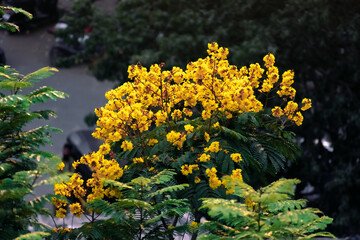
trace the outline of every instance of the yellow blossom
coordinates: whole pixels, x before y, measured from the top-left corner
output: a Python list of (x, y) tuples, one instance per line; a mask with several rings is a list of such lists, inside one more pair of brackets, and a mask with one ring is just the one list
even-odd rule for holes
[(81, 218), (81, 216), (84, 212), (79, 203), (74, 203), (69, 205), (70, 210), (71, 214), (72, 212), (76, 217)]
[(124, 151), (131, 151), (133, 149), (133, 145), (132, 142), (128, 141), (124, 140), (126, 141), (123, 141), (121, 147), (123, 150)]
[(187, 175), (192, 174), (192, 171), (195, 170), (199, 170), (199, 168), (197, 164), (187, 165), (189, 164), (185, 164), (181, 167), (181, 171), (183, 175)]
[(220, 126), (219, 122), (216, 122), (215, 125), (214, 123), (212, 127), (216, 128)]
[(238, 179), (242, 181), (243, 180), (242, 173), (241, 175), (242, 170), (240, 169), (236, 169), (232, 171), (232, 173), (231, 178), (236, 179)]
[(231, 159), (235, 162), (239, 162), (242, 161), (242, 157), (241, 154), (237, 153), (234, 153), (230, 155)]
[(284, 112), (280, 107), (276, 106), (272, 109), (272, 115), (275, 117), (279, 117), (283, 115), (284, 113)]
[(153, 146), (157, 144), (158, 142), (158, 140), (156, 139), (149, 139), (147, 145), (149, 146)]
[(66, 213), (66, 209), (62, 208), (60, 208), (56, 210), (56, 217), (59, 218), (64, 218)]
[(204, 153), (197, 159), (201, 162), (205, 162), (209, 161), (211, 156), (208, 154)]
[(206, 131), (204, 134), (204, 138), (206, 142), (209, 142), (210, 138), (210, 136)]
[(212, 142), (208, 148), (205, 148), (205, 152), (218, 152), (222, 149), (219, 148), (219, 142), (215, 141), (213, 142)]
[(194, 128), (192, 125), (188, 124), (184, 126), (184, 128), (188, 135), (189, 134), (192, 132), (193, 132)]
[(65, 165), (62, 161), (57, 168), (57, 170), (62, 171), (64, 169)]
[(303, 117), (301, 113), (298, 111), (292, 118), (291, 120), (298, 126), (299, 126), (301, 125), (303, 121)]
[(172, 131), (166, 135), (167, 141), (171, 143), (179, 149), (181, 149), (183, 145), (183, 143), (186, 139), (186, 137), (184, 133), (180, 133), (175, 131)]
[(197, 176), (195, 176), (195, 180), (193, 181), (196, 183), (198, 183), (202, 180)]
[(133, 162), (136, 164), (140, 163), (144, 163), (144, 159), (141, 157), (137, 157), (139, 158), (133, 158)]
[(310, 108), (311, 108), (311, 103), (312, 105), (311, 100), (311, 99), (304, 98), (302, 101), (303, 106), (302, 106), (301, 110), (304, 111), (305, 111)]

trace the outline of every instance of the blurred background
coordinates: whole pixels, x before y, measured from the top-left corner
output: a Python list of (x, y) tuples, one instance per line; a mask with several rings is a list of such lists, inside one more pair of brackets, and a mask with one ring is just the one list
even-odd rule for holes
[(302, 182), (297, 189), (297, 198), (309, 199), (308, 206), (319, 208), (327, 215), (334, 218), (334, 224), (328, 229), (337, 236), (360, 240), (360, 104), (360, 2), (356, 0), (246, 0), (224, 0), (220, 1), (188, 0), (171, 1), (165, 0), (118, 0), (60, 0), (55, 2), (58, 8), (43, 21), (47, 11), (38, 14), (40, 21), (20, 22), (21, 33), (11, 34), (1, 31), (0, 46), (5, 51), (6, 63), (25, 74), (49, 65), (57, 66), (61, 71), (43, 83), (71, 95), (68, 99), (52, 103), (47, 107), (58, 112), (58, 118), (46, 123), (64, 130), (64, 134), (53, 137), (54, 145), (45, 149), (61, 156), (67, 135), (82, 129), (91, 129), (97, 118), (90, 113), (105, 104), (104, 92), (127, 81), (127, 66), (139, 62), (146, 66), (155, 63), (165, 62), (165, 68), (176, 66), (184, 67), (188, 62), (206, 56), (207, 43), (215, 41), (230, 51), (229, 62), (239, 67), (262, 61), (262, 57), (269, 52), (274, 53), (280, 72), (292, 68), (295, 72), (295, 86), (299, 98), (312, 98), (313, 108), (305, 113), (303, 125), (292, 129), (296, 134), (301, 147), (302, 154), (274, 177), (299, 178)]

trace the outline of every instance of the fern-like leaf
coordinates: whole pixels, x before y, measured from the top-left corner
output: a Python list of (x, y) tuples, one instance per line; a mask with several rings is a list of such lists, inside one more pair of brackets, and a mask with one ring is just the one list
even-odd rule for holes
[(170, 181), (176, 173), (174, 170), (165, 169), (154, 176), (150, 178), (152, 183), (159, 184), (163, 184)]
[(121, 182), (116, 181), (107, 179), (104, 179), (104, 187), (115, 187), (119, 189), (119, 190), (126, 189), (133, 189), (133, 187)]
[(44, 67), (23, 77), (22, 81), (32, 83), (38, 82), (39, 80), (50, 77), (51, 76), (56, 72), (58, 72), (59, 71), (55, 68), (49, 67)]
[(24, 234), (14, 239), (15, 240), (43, 240), (45, 236), (50, 236), (50, 233), (46, 232), (36, 232), (32, 233)]
[(58, 91), (50, 87), (49, 87), (44, 86), (40, 88), (27, 95), (28, 100), (35, 104), (37, 103), (41, 103), (45, 102), (50, 99), (52, 100), (56, 100), (59, 98), (64, 98), (68, 95), (60, 91)]
[(164, 194), (165, 193), (169, 192), (169, 193), (182, 190), (186, 188), (187, 187), (189, 187), (189, 184), (181, 184), (179, 185), (178, 185), (166, 187), (151, 193), (147, 195), (147, 197), (151, 198), (155, 196)]

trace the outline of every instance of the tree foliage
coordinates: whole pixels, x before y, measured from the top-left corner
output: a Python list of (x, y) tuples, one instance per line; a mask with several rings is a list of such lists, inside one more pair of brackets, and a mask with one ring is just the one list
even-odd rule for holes
[[(103, 199), (95, 199), (86, 203), (86, 209), (85, 216), (89, 221), (84, 223), (81, 227), (67, 232), (61, 231), (56, 231), (52, 236), (53, 239), (77, 239), (80, 237), (96, 239), (172, 239), (178, 234), (184, 234), (187, 230), (187, 226), (177, 221), (190, 211), (189, 206), (184, 199), (173, 199), (174, 193), (187, 187), (189, 185), (173, 185), (173, 178), (176, 173), (170, 170), (165, 170), (151, 177), (141, 177), (135, 178), (127, 183), (121, 183), (114, 181), (104, 179), (104, 184), (113, 191), (121, 191), (121, 197), (115, 201), (111, 201)], [(102, 218), (97, 219), (101, 215)]]
[[(33, 193), (34, 187), (46, 183), (52, 183), (53, 179), (66, 179), (65, 175), (58, 175), (57, 168), (61, 160), (50, 153), (39, 150), (44, 144), (51, 144), (50, 137), (53, 132), (61, 132), (61, 130), (47, 125), (38, 127), (34, 129), (28, 129), (27, 124), (37, 119), (48, 119), (56, 116), (56, 112), (49, 110), (40, 110), (34, 111), (30, 108), (36, 104), (60, 98), (65, 98), (66, 94), (48, 87), (44, 87), (36, 90), (28, 94), (21, 94), (22, 88), (29, 88), (33, 87), (33, 83), (50, 76), (58, 70), (51, 68), (44, 68), (24, 76), (9, 66), (0, 66), (0, 73), (0, 188), (0, 239), (7, 239), (42, 239), (41, 237), (49, 234), (41, 232), (49, 228), (46, 225), (39, 223), (37, 219), (38, 214), (47, 215), (52, 214), (44, 205), (50, 202), (51, 195), (42, 196), (30, 201), (25, 200), (25, 196), (30, 196), (35, 197)], [(45, 174), (49, 174), (49, 178), (38, 182), (39, 178), (44, 176)], [(36, 233), (29, 233), (29, 226), (33, 227)], [(22, 234), (27, 234), (24, 236), (18, 236)]]
[(291, 199), (294, 195), (294, 185), (299, 183), (300, 181), (296, 179), (280, 179), (256, 191), (250, 186), (241, 181), (229, 178), (225, 178), (229, 187), (234, 189), (234, 194), (245, 201), (228, 200), (224, 199), (214, 199), (208, 198), (203, 200), (202, 208), (207, 208), (210, 216), (213, 220), (202, 223), (200, 227), (205, 231), (211, 232), (200, 235), (199, 239), (313, 239), (319, 237), (331, 237), (335, 238), (331, 233), (325, 232), (319, 232), (319, 230), (324, 230), (332, 221), (331, 217), (321, 216), (322, 212), (317, 209), (309, 208), (305, 208), (306, 201), (302, 199), (296, 200)]
[(180, 66), (201, 56), (206, 43), (214, 41), (230, 49), (229, 59), (236, 65), (242, 65), (256, 61), (268, 51), (276, 54), (281, 67), (292, 67), (296, 74), (296, 88), (301, 95), (306, 92), (313, 101), (315, 108), (305, 115), (312, 119), (295, 131), (302, 146), (302, 155), (298, 162), (289, 169), (287, 176), (300, 178), (304, 181), (298, 186), (298, 195), (309, 182), (315, 189), (311, 196), (320, 196), (308, 204), (323, 207), (324, 212), (335, 218), (334, 226), (339, 234), (359, 233), (357, 227), (353, 223), (359, 222), (360, 211), (358, 203), (360, 197), (356, 190), (360, 188), (360, 183), (355, 176), (359, 175), (360, 170), (359, 155), (357, 144), (360, 140), (358, 133), (360, 131), (358, 106), (359, 98), (357, 92), (359, 88), (359, 31), (360, 27), (359, 4), (353, 0), (343, 2), (327, 0), (306, 1), (292, 0), (288, 1), (278, 0), (269, 2), (256, 0), (248, 1), (172, 1), (160, 0), (154, 1), (133, 0), (119, 2), (115, 15), (96, 11), (90, 2), (80, 1), (92, 11), (87, 15), (87, 21), (74, 33), (83, 34), (83, 29), (90, 24), (94, 27), (85, 47), (84, 55), (74, 57), (79, 61), (91, 58), (90, 67), (96, 77), (100, 79), (113, 79), (122, 82), (127, 80), (127, 65), (140, 61), (145, 67), (154, 62), (165, 62), (165, 67), (175, 65)]

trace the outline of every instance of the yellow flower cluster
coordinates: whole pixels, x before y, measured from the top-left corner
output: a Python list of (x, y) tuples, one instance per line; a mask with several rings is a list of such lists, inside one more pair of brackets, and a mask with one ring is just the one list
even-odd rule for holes
[(230, 155), (231, 159), (235, 162), (239, 162), (242, 161), (242, 157), (241, 154), (237, 153), (234, 153)]
[[(162, 71), (162, 65), (155, 64), (151, 66), (149, 70), (140, 65), (131, 65), (128, 69), (129, 77), (134, 82), (128, 82), (117, 88), (107, 92), (105, 96), (109, 101), (105, 107), (96, 109), (95, 112), (99, 119), (97, 123), (98, 127), (93, 134), (96, 138), (113, 141), (118, 141), (123, 137), (147, 131), (153, 122), (158, 126), (171, 120), (176, 121), (193, 115), (193, 107), (200, 105), (202, 109), (202, 116), (204, 120), (209, 119), (214, 115), (221, 113), (225, 114), (230, 119), (235, 114), (252, 111), (257, 112), (263, 109), (263, 105), (255, 96), (255, 92), (264, 71), (259, 64), (252, 64), (249, 68), (245, 67), (238, 69), (227, 61), (228, 49), (221, 47), (216, 43), (210, 43), (208, 47), (209, 56), (203, 59), (188, 64), (185, 71), (175, 66), (172, 70)], [(273, 83), (275, 78), (278, 74), (277, 68), (271, 64), (271, 55), (269, 55), (267, 63), (271, 65), (268, 69), (268, 82)], [(178, 106), (180, 102), (182, 107)]]
[(190, 165), (186, 164), (182, 166), (181, 169), (182, 174), (185, 175), (192, 174), (192, 171), (195, 170), (199, 170), (199, 168), (197, 164), (192, 164)]
[[(283, 73), (280, 80), (280, 74), (278, 69), (275, 65), (275, 57), (270, 53), (264, 57), (264, 69), (257, 63), (239, 68), (228, 63), (227, 56), (229, 52), (227, 48), (219, 47), (217, 43), (210, 43), (207, 50), (208, 56), (189, 63), (184, 70), (178, 67), (174, 67), (170, 70), (163, 70), (163, 64), (154, 64), (148, 69), (139, 64), (129, 66), (128, 71), (130, 81), (115, 89), (106, 92), (105, 96), (108, 100), (106, 106), (95, 109), (95, 113), (98, 117), (97, 127), (93, 134), (94, 137), (106, 141), (97, 151), (84, 156), (73, 164), (74, 169), (80, 164), (87, 164), (93, 172), (92, 178), (87, 181), (86, 185), (89, 189), (86, 201), (107, 197), (121, 197), (121, 193), (115, 189), (104, 188), (103, 179), (117, 180), (123, 175), (123, 170), (114, 158), (116, 155), (110, 151), (111, 146), (122, 140), (121, 147), (124, 151), (130, 151), (138, 147), (136, 141), (132, 142), (124, 139), (138, 139), (154, 125), (158, 126), (165, 125), (166, 140), (178, 149), (182, 149), (187, 138), (195, 129), (201, 132), (205, 130), (203, 137), (204, 141), (209, 142), (212, 129), (221, 127), (217, 119), (232, 119), (245, 112), (258, 112), (263, 110), (263, 105), (256, 96), (267, 96), (273, 91), (286, 102), (286, 106), (275, 106), (272, 110), (273, 116), (279, 118), (284, 122), (289, 121), (299, 125), (303, 122), (303, 116), (299, 110), (304, 111), (311, 107), (311, 99), (303, 99), (301, 107), (294, 101), (296, 92), (292, 85), (294, 81), (294, 72), (290, 70)], [(78, 198), (84, 198), (86, 194), (83, 181), (79, 175), (74, 174), (70, 182), (63, 182), (55, 185), (55, 194), (67, 197), (73, 195)], [(211, 154), (222, 151), (227, 155), (229, 151), (221, 149), (219, 141), (212, 141), (196, 161), (200, 163), (210, 162)], [(205, 128), (189, 124), (184, 125), (183, 131), (173, 129), (174, 123), (193, 117), (197, 117), (207, 123)], [(218, 177), (216, 168), (206, 169), (210, 187), (215, 189), (222, 184)], [(198, 164), (183, 164), (181, 168), (182, 175), (188, 175), (199, 169)], [(159, 139), (152, 138), (145, 139), (141, 146), (154, 146), (159, 143), (160, 138), (155, 136)], [(57, 216), (64, 216), (66, 212), (64, 202), (55, 202), (58, 208)], [(70, 211), (79, 217), (82, 213), (79, 205), (70, 205)], [(242, 157), (240, 153), (231, 153), (230, 158), (236, 163), (242, 162)], [(241, 169), (235, 169), (229, 177), (242, 180)], [(147, 156), (133, 157), (133, 163), (138, 164), (143, 163)], [(149, 171), (154, 167), (150, 165), (160, 158), (154, 155), (148, 165)], [(201, 182), (199, 176), (195, 176), (195, 183)], [(195, 134), (194, 140), (200, 136)], [(109, 156), (110, 160), (104, 157)]]
[(231, 178), (236, 179), (238, 179), (242, 181), (243, 180), (242, 173), (241, 175), (242, 170), (240, 169), (236, 169), (232, 171), (232, 173)]
[(166, 135), (167, 141), (171, 143), (179, 149), (181, 149), (183, 145), (183, 143), (186, 139), (186, 135), (183, 133), (178, 132), (174, 131), (171, 131)]
[(121, 147), (123, 150), (124, 151), (131, 151), (133, 149), (133, 145), (132, 142), (128, 141), (124, 140), (126, 141), (123, 141)]
[(201, 162), (205, 162), (209, 161), (211, 156), (208, 154), (205, 153), (201, 154), (201, 156), (197, 159)]
[(215, 141), (211, 143), (209, 147), (204, 149), (205, 152), (209, 152), (213, 153), (214, 152), (216, 153), (220, 151), (221, 149), (219, 146), (219, 142)]
[(192, 125), (188, 124), (184, 126), (184, 128), (187, 133), (188, 134), (189, 134), (194, 131), (194, 127)]
[[(303, 116), (299, 110), (298, 104), (296, 102), (290, 101), (289, 101), (283, 110), (280, 106), (275, 106), (272, 110), (272, 112), (273, 116), (278, 117), (282, 117), (280, 116), (286, 115), (288, 120), (289, 120), (299, 126), (300, 125), (302, 124), (303, 120)], [(302, 100), (303, 106), (301, 109), (303, 111), (307, 110), (307, 109), (311, 108), (311, 100), (306, 98)]]
[(81, 203), (72, 203), (74, 204), (70, 204), (69, 209), (70, 207), (70, 212), (74, 214), (74, 215), (80, 219), (81, 217), (81, 216), (84, 212), (80, 204)]
[(157, 144), (158, 142), (158, 140), (156, 139), (149, 139), (147, 143), (148, 146), (153, 146)]
[(212, 189), (215, 189), (221, 185), (221, 180), (219, 180), (216, 174), (217, 170), (214, 168), (210, 169), (206, 169), (206, 172), (205, 172), (209, 178), (209, 184)]
[(137, 164), (142, 163), (144, 163), (144, 159), (141, 157), (137, 157), (139, 158), (133, 158), (133, 163)]
[[(91, 153), (80, 158), (80, 160), (74, 162), (73, 166), (75, 170), (79, 164), (83, 164), (88, 165), (93, 172), (92, 178), (88, 179), (86, 184), (91, 190), (86, 199), (88, 201), (95, 199), (101, 199), (105, 196), (109, 197), (120, 196), (120, 193), (115, 190), (107, 188), (107, 189), (104, 188), (103, 179), (107, 179), (114, 180), (119, 179), (123, 174), (123, 169), (119, 165), (117, 161), (113, 159), (108, 160), (103, 157), (110, 152), (110, 148), (107, 142), (103, 144), (103, 145), (99, 147), (99, 151)], [(54, 184), (54, 190), (55, 194), (60, 196), (69, 197), (72, 195), (79, 199), (83, 199), (86, 195), (86, 191), (84, 188), (84, 181), (79, 174), (75, 173), (71, 177), (69, 182), (63, 182)], [(65, 216), (66, 210), (64, 209), (65, 205), (60, 206), (59, 204), (55, 205), (59, 208), (57, 211), (57, 217), (61, 218)], [(75, 210), (77, 205), (73, 205), (73, 211), (76, 216), (81, 216), (82, 212), (79, 210)]]

